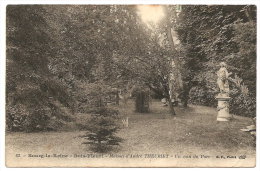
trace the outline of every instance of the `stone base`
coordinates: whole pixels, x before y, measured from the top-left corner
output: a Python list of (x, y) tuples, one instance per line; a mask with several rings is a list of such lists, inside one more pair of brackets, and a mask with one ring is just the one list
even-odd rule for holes
[(218, 110), (217, 121), (229, 121), (231, 119), (231, 115), (229, 113), (229, 100), (232, 98), (225, 96), (217, 96), (216, 98), (218, 101), (218, 108), (217, 108)]

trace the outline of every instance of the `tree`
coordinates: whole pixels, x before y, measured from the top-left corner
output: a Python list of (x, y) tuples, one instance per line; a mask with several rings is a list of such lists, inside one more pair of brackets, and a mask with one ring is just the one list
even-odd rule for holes
[[(218, 91), (216, 84), (216, 72), (218, 68), (218, 64), (223, 61), (227, 63), (231, 72), (235, 73), (244, 80), (245, 83), (249, 83), (250, 87), (248, 91), (253, 93), (251, 97), (255, 98), (255, 79), (256, 81), (255, 70), (256, 59), (255, 50), (255, 27), (253, 23), (256, 23), (255, 16), (255, 6), (191, 6), (183, 6), (178, 23), (177, 30), (179, 36), (183, 47), (184, 66), (187, 70), (184, 81), (190, 80), (187, 88), (190, 90), (190, 100), (193, 102), (212, 106), (216, 105), (214, 98), (215, 95)], [(242, 105), (235, 113), (242, 114), (241, 109), (245, 102), (239, 101), (231, 105), (232, 111), (237, 106)], [(235, 93), (233, 97), (236, 99), (241, 99), (238, 97), (242, 93)], [(230, 89), (239, 92), (233, 83)], [(250, 47), (245, 54), (243, 49), (250, 46)], [(247, 39), (243, 36), (247, 35)]]
[(119, 145), (119, 144), (122, 140), (122, 138), (115, 136), (115, 133), (119, 130), (118, 117), (119, 119), (118, 113), (119, 115), (118, 111), (112, 109), (106, 108), (100, 108), (100, 110), (95, 114), (93, 114), (89, 122), (89, 125), (87, 126), (87, 130), (86, 134), (81, 137), (87, 140), (82, 144), (88, 144), (92, 145), (94, 151), (101, 152), (105, 152), (109, 151), (111, 146)]
[(13, 5), (7, 7), (7, 76), (6, 86), (7, 102), (7, 125), (9, 130), (25, 130), (29, 131), (46, 129), (48, 127), (48, 121), (50, 121), (53, 116), (61, 120), (71, 119), (71, 116), (64, 116), (57, 107), (57, 103), (68, 106), (72, 104), (71, 103), (68, 93), (57, 80), (52, 79), (52, 75), (49, 71), (48, 66), (50, 54), (56, 54), (53, 50), (53, 40), (48, 34), (48, 25), (43, 16), (47, 13), (41, 6), (11, 6)]

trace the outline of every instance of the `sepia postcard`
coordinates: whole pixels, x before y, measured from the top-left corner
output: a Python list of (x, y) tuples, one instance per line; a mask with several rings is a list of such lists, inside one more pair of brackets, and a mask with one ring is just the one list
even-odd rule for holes
[(47, 5), (22, 5), (8, 4), (6, 8), (6, 70), (5, 159), (6, 167), (150, 167), (183, 167), (187, 168), (202, 167), (238, 167), (249, 168), (256, 167), (256, 76), (257, 6), (252, 4), (244, 5), (182, 5), (178, 4), (148, 5), (118, 5), (112, 4), (100, 5)]

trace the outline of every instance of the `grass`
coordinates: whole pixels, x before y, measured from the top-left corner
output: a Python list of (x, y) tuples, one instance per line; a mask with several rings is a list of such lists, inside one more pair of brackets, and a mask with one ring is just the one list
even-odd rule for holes
[[(120, 104), (120, 110), (123, 118), (129, 117), (129, 127), (119, 131), (117, 135), (124, 139), (120, 147), (116, 148), (113, 152), (115, 154), (154, 154), (193, 155), (206, 155), (210, 156), (223, 155), (244, 155), (253, 160), (250, 166), (254, 163), (255, 153), (254, 138), (248, 133), (239, 130), (253, 123), (249, 118), (235, 116), (233, 120), (229, 122), (216, 122), (217, 113), (216, 109), (203, 106), (195, 106), (191, 105), (186, 109), (176, 108), (176, 116), (170, 115), (168, 108), (162, 106), (160, 102), (153, 101), (150, 106), (152, 112), (143, 114), (133, 112), (134, 106), (131, 100), (127, 106)], [(21, 133), (7, 133), (6, 138), (6, 149), (7, 159), (13, 157), (16, 153), (29, 154), (27, 153), (36, 154), (48, 153), (65, 154), (77, 154), (92, 153), (88, 146), (81, 144), (83, 141), (79, 136), (85, 133), (82, 131), (73, 130), (75, 131), (59, 132)], [(186, 164), (170, 163), (167, 164), (181, 167), (184, 166), (192, 166), (192, 163), (196, 166), (208, 166), (200, 162), (193, 162)], [(230, 164), (226, 167), (233, 166), (231, 162), (223, 161), (222, 166), (226, 166), (225, 163)], [(131, 166), (130, 162), (121, 163), (122, 166)], [(80, 115), (80, 120), (83, 120), (84, 115)], [(140, 166), (146, 166), (141, 161)], [(113, 165), (111, 161), (108, 166)], [(210, 166), (215, 166), (212, 162)], [(61, 163), (59, 166), (65, 164)], [(101, 164), (95, 164), (97, 166)], [(136, 163), (134, 166), (138, 166)]]
[(138, 114), (130, 112), (126, 114), (129, 118), (129, 123), (130, 127), (121, 131), (120, 134), (126, 141), (123, 150), (128, 149), (140, 153), (140, 150), (144, 152), (150, 152), (151, 150), (159, 152), (169, 152), (169, 150), (175, 152), (191, 151), (192, 152), (196, 151), (200, 152), (202, 151), (215, 154), (217, 150), (220, 154), (224, 152), (239, 153), (238, 151), (254, 151), (254, 141), (250, 134), (240, 131), (240, 129), (252, 124), (250, 119), (236, 116), (231, 122), (217, 122), (216, 119), (217, 113), (215, 109), (209, 107), (199, 106), (192, 106), (187, 109), (176, 109), (177, 116), (171, 116), (168, 111), (168, 107), (161, 107), (162, 104), (154, 102), (152, 106), (152, 112), (149, 114)]

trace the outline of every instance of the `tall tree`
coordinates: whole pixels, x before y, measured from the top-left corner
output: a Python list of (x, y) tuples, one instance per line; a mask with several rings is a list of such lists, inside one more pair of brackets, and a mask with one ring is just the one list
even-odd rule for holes
[[(227, 63), (230, 71), (236, 74), (244, 80), (244, 84), (248, 84), (253, 99), (255, 95), (255, 82), (256, 84), (255, 66), (256, 62), (255, 39), (255, 28), (256, 17), (255, 6), (191, 6), (183, 6), (180, 15), (180, 21), (177, 27), (177, 31), (184, 49), (183, 53), (185, 63), (183, 64), (187, 70), (187, 73), (184, 79), (186, 81), (190, 80), (188, 85), (191, 101), (195, 102), (196, 101), (205, 105), (215, 105), (214, 97), (218, 90), (216, 84), (216, 72), (218, 68), (218, 64), (223, 61)], [(235, 97), (232, 103), (232, 110), (240, 103), (246, 103), (244, 102), (235, 102), (235, 99), (240, 99), (240, 94), (233, 92)], [(231, 84), (231, 90), (237, 90), (235, 84)], [(252, 47), (247, 50), (249, 51), (244, 51), (244, 47)], [(242, 109), (235, 111), (241, 114)], [(254, 99), (249, 103), (253, 104)], [(247, 35), (247, 39), (243, 36)]]

